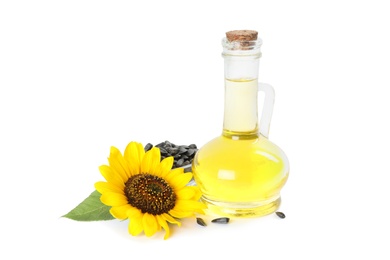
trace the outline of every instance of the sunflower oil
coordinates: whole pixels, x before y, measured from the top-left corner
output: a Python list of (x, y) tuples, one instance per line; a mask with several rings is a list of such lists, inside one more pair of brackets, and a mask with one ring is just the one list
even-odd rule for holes
[[(289, 162), (283, 151), (268, 139), (269, 126), (273, 108), (274, 94), (273, 88), (267, 84), (258, 83), (259, 58), (261, 57), (260, 47), (262, 43), (261, 39), (257, 39), (257, 32), (248, 30), (226, 32), (227, 37), (222, 40), (224, 50), (222, 54), (225, 62), (225, 89), (223, 130), (221, 135), (211, 140), (198, 150), (192, 164), (192, 169), (195, 181), (201, 190), (202, 194), (202, 200), (207, 204), (209, 213), (229, 217), (254, 217), (266, 215), (274, 212), (279, 208), (281, 201), (280, 191), (287, 181), (289, 170)], [(258, 91), (263, 91), (265, 94), (260, 123), (258, 125)]]

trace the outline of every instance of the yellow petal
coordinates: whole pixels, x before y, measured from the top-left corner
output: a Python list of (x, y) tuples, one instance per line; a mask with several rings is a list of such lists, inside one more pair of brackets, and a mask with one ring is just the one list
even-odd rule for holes
[(111, 216), (112, 214), (115, 218), (123, 220), (128, 218), (128, 216), (127, 212), (133, 208), (131, 205), (127, 204), (126, 205), (113, 207), (110, 210)]
[(143, 230), (142, 219), (143, 219), (141, 214), (139, 217), (133, 218), (130, 221), (128, 227), (128, 231), (131, 235), (136, 236), (142, 232)]
[(103, 204), (110, 206), (122, 206), (128, 204), (128, 201), (126, 197), (122, 192), (122, 194), (113, 192), (105, 192), (101, 197), (100, 199)]
[(191, 199), (196, 195), (196, 191), (195, 190), (190, 187), (192, 186), (187, 186), (177, 191), (175, 191), (176, 195), (177, 195), (178, 199), (186, 200), (190, 200)]
[(160, 177), (165, 178), (169, 173), (170, 172), (174, 162), (174, 157), (170, 156), (162, 160), (161, 162), (158, 166), (155, 174)]
[(160, 215), (156, 215), (156, 218), (159, 226), (161, 226), (165, 231), (165, 233), (164, 240), (168, 239), (170, 235), (170, 230), (168, 225), (165, 219)]
[(146, 152), (141, 164), (141, 173), (146, 173), (155, 174), (157, 167), (160, 163), (160, 157), (161, 159), (160, 152), (160, 151), (158, 147), (153, 147), (152, 149)]
[(173, 224), (178, 224), (176, 225), (181, 226), (181, 223), (168, 214), (165, 213), (161, 215), (165, 220)]
[(193, 175), (191, 174), (193, 173), (189, 172), (187, 173), (179, 174), (177, 175), (173, 178), (168, 181), (171, 187), (172, 186), (176, 191), (176, 189), (180, 189), (187, 185), (190, 180), (191, 180)]
[(103, 177), (109, 182), (119, 187), (124, 187), (127, 180), (125, 181), (123, 180), (121, 176), (120, 176), (108, 166), (107, 165), (103, 165), (99, 167), (99, 170)]
[(198, 201), (190, 200), (177, 200), (173, 209), (174, 210), (178, 212), (196, 212), (202, 214), (204, 214), (203, 209), (207, 208), (205, 207), (207, 206), (203, 203)]
[(191, 186), (191, 188), (195, 190), (195, 194), (193, 198), (192, 199), (197, 201), (202, 197), (202, 193), (199, 187), (197, 186)]
[(141, 210), (137, 209), (139, 208), (132, 207), (127, 210), (127, 215), (129, 219), (135, 218), (139, 218), (142, 217), (142, 213)]
[(175, 178), (175, 176), (180, 175), (184, 173), (184, 169), (182, 168), (174, 168), (176, 169), (172, 169), (164, 178), (166, 181), (170, 182), (171, 179)]
[(131, 175), (126, 163), (121, 153), (117, 148), (112, 146), (110, 150), (110, 155), (108, 159), (110, 167), (115, 170), (116, 173), (126, 182)]
[(178, 211), (173, 209), (169, 211), (169, 214), (176, 218), (185, 218), (191, 216), (195, 215), (194, 214), (193, 212), (188, 212)]
[(119, 193), (123, 192), (123, 188), (120, 188), (116, 185), (112, 183), (108, 182), (96, 182), (94, 186), (98, 192), (99, 191), (102, 194), (106, 192), (114, 192)]
[(132, 142), (130, 142), (127, 146), (124, 153), (124, 158), (129, 168), (130, 172), (132, 175), (139, 174), (141, 170), (141, 165), (142, 159), (144, 155), (144, 149), (140, 143)]
[(149, 237), (155, 234), (158, 230), (158, 223), (156, 218), (154, 215), (147, 213), (145, 213), (142, 219), (142, 223), (144, 230), (145, 235), (148, 237)]
[(139, 158), (139, 166), (141, 166), (141, 163), (145, 154), (145, 152), (144, 148), (141, 143), (137, 143), (138, 154)]
[[(193, 196), (189, 198), (184, 198), (186, 197), (180, 198), (179, 196), (179, 199), (189, 199), (197, 201), (201, 198), (202, 194), (198, 186), (186, 186), (182, 188), (185, 189), (189, 189), (193, 191)], [(175, 191), (176, 194), (179, 194), (179, 191), (183, 190), (181, 189)]]

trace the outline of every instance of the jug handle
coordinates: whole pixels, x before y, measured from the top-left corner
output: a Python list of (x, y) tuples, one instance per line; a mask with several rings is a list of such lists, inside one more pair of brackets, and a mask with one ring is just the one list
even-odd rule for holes
[(262, 135), (268, 139), (269, 133), (270, 124), (273, 112), (274, 103), (275, 97), (275, 93), (274, 88), (270, 85), (266, 83), (258, 83), (258, 91), (261, 91), (265, 93), (261, 118), (260, 121), (260, 127), (259, 131), (261, 135)]

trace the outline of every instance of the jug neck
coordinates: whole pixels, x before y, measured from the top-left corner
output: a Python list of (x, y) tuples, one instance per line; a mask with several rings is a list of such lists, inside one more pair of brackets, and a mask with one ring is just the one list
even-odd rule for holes
[(230, 138), (237, 139), (249, 139), (258, 137), (259, 133), (258, 124), (258, 84), (259, 62), (261, 55), (260, 48), (262, 43), (260, 39), (254, 41), (238, 42), (229, 42), (225, 37), (222, 42), (223, 50), (222, 56), (224, 59), (225, 91), (224, 108), (223, 135)]

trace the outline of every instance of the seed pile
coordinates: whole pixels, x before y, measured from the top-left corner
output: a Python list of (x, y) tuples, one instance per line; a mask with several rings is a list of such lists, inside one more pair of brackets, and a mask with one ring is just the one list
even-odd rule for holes
[[(173, 168), (183, 167), (187, 166), (184, 171), (187, 172), (187, 171), (191, 171), (191, 167), (188, 167), (191, 165), (195, 155), (198, 150), (197, 146), (195, 144), (185, 145), (177, 145), (167, 141), (158, 144), (154, 147), (158, 147), (160, 149), (161, 157), (161, 161), (165, 158), (170, 156), (174, 157), (174, 161), (172, 169)], [(151, 143), (147, 143), (144, 148), (145, 152), (150, 150), (153, 146)]]

